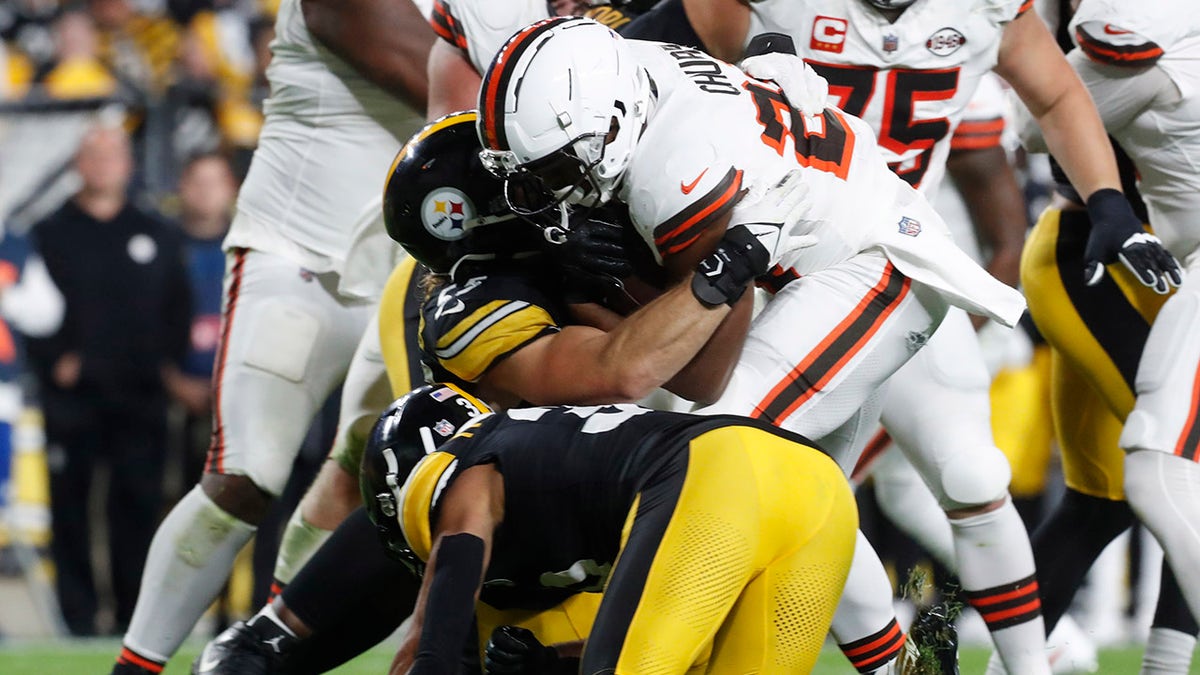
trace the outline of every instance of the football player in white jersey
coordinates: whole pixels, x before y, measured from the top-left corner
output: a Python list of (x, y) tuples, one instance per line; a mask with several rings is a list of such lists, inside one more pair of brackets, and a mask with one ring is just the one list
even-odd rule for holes
[[(838, 105), (870, 122), (892, 170), (930, 196), (940, 183), (952, 136), (983, 76), (994, 67), (1039, 111), (1039, 120), (1062, 149), (1105, 154), (1107, 147), (1093, 122), (1075, 125), (1075, 109), (1090, 107), (1085, 94), (1058, 55), (1057, 47), (1026, 1), (944, 2), (940, 0), (823, 0), (789, 1), (680, 0), (704, 45), (725, 58), (737, 58), (750, 36), (766, 29), (790, 34), (807, 62), (827, 80)], [(1028, 672), (1021, 659), (1043, 660), (1044, 646), (1029, 539), (1007, 494), (1008, 469), (993, 441), (988, 415), (988, 380), (978, 347), (962, 315), (953, 312), (925, 351), (896, 374), (884, 406), (882, 421), (910, 457), (951, 518), (958, 566), (968, 600), (983, 612), (999, 651), (1016, 671)], [(1092, 206), (1120, 223), (1107, 245), (1106, 262), (1127, 242), (1139, 247), (1140, 227), (1118, 193), (1102, 192)], [(964, 466), (978, 472), (971, 492), (951, 499), (945, 488), (946, 479)], [(1104, 183), (1096, 183), (1090, 158), (1066, 156), (1067, 169), (1096, 187), (1117, 186), (1114, 170)], [(930, 408), (954, 412), (926, 417), (911, 410), (911, 400), (927, 401)], [(997, 599), (1015, 595), (1030, 596), (1019, 614)], [(878, 626), (891, 609), (880, 603), (876, 619), (865, 612), (857, 618)], [(849, 613), (842, 613), (834, 627), (851, 633)], [(1151, 273), (1142, 282), (1168, 288), (1164, 277)], [(944, 530), (929, 522), (929, 538)], [(872, 664), (855, 662), (864, 670)]]
[(395, 251), (382, 227), (379, 190), (394, 154), (419, 120), (400, 101), (419, 109), (425, 106), (427, 52), (434, 38), (418, 8), (407, 1), (361, 0), (284, 0), (279, 8), (268, 75), (272, 88), (260, 141), (238, 201), (236, 217), (225, 243), (228, 254), (221, 345), (216, 366), (213, 444), (201, 483), (184, 497), (159, 528), (149, 552), (138, 603), (114, 673), (159, 673), (224, 583), (237, 552), (250, 539), (272, 498), (282, 490), (309, 419), (344, 377), (392, 265)]
[[(888, 170), (865, 123), (833, 109), (812, 117), (796, 112), (773, 84), (747, 78), (743, 73), (696, 50), (661, 43), (623, 42), (585, 22), (542, 22), (515, 35), (493, 63), (480, 91), (481, 131), (492, 163), (509, 175), (510, 197), (527, 212), (552, 212), (558, 199), (586, 206), (615, 197), (629, 205), (635, 226), (667, 269), (675, 269), (706, 249), (706, 238), (719, 231), (743, 189), (757, 190), (787, 166), (800, 165), (812, 188), (813, 204), (798, 245), (781, 245), (780, 266), (797, 279), (778, 292), (753, 324), (733, 379), (712, 411), (749, 413), (818, 439), (850, 470), (855, 451), (878, 417), (879, 392), (887, 378), (927, 341), (951, 303), (1011, 323), (1021, 311), (1019, 294), (988, 276), (953, 245), (943, 223), (919, 194)], [(848, 646), (846, 651), (872, 671), (889, 666), (905, 641), (893, 619), (882, 632)], [(880, 568), (868, 546), (859, 546), (866, 576)], [(873, 593), (889, 603), (891, 591), (880, 571)], [(555, 197), (536, 207), (528, 197), (549, 192)]]
[[(1200, 496), (1195, 488), (1198, 433), (1195, 423), (1200, 352), (1194, 339), (1200, 319), (1197, 281), (1200, 230), (1193, 221), (1197, 206), (1200, 116), (1200, 23), (1187, 2), (1164, 2), (1133, 8), (1121, 3), (1085, 0), (1071, 22), (1070, 33), (1079, 47), (1067, 56), (1093, 97), (1108, 130), (1134, 161), (1152, 228), (1192, 274), (1166, 303), (1142, 297), (1125, 283), (1111, 284), (1105, 295), (1088, 300), (1068, 283), (1067, 270), (1077, 264), (1067, 240), (1076, 226), (1078, 205), (1046, 211), (1034, 232), (1026, 253), (1032, 263), (1023, 265), (1034, 317), (1061, 359), (1078, 373), (1079, 385), (1089, 390), (1070, 398), (1094, 398), (1124, 426), (1119, 443), (1127, 454), (1104, 473), (1118, 479), (1110, 504), (1124, 497), (1162, 544), (1183, 596), (1196, 616), (1200, 587), (1193, 571), (1200, 554), (1194, 527)], [(1160, 621), (1161, 599), (1142, 673), (1187, 673), (1195, 643), (1193, 620), (1176, 630)], [(1048, 526), (1060, 531), (1086, 518), (1078, 507), (1058, 510)], [(1098, 468), (1110, 467), (1110, 456), (1096, 443), (1087, 459)], [(1080, 327), (1095, 338), (1080, 337)]]

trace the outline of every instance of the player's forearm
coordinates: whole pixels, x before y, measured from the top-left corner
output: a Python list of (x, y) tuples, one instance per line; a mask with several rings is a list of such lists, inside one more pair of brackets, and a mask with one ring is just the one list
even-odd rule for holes
[(624, 400), (633, 401), (644, 397), (679, 373), (697, 354), (730, 312), (730, 307), (723, 305), (710, 309), (701, 304), (692, 293), (689, 281), (678, 285), (627, 318), (605, 337), (605, 343), (598, 356), (598, 367), (610, 375), (614, 391)]
[(300, 0), (306, 26), (319, 42), (354, 68), (368, 80), (421, 111), (426, 107), (428, 84), (426, 72), (428, 55), (435, 37), (426, 20), (410, 0)]
[(731, 377), (749, 329), (754, 302), (753, 292), (747, 292), (731, 312), (727, 314), (711, 337), (685, 367), (663, 386), (674, 394), (703, 405), (712, 404), (721, 396)]
[(1015, 288), (1019, 282), (1019, 261), (1028, 224), (1023, 198), (1003, 147), (951, 151), (947, 164), (947, 170), (963, 198), (980, 242), (990, 253), (984, 268), (999, 280)]

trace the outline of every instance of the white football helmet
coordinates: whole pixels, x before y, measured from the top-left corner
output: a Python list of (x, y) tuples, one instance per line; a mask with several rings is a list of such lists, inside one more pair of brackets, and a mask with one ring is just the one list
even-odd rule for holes
[(509, 39), (488, 68), (481, 85), (477, 127), (484, 149), (481, 154), (485, 166), (506, 180), (506, 195), (513, 210), (526, 216), (558, 209), (563, 202), (593, 207), (610, 200), (619, 185), (645, 124), (651, 102), (650, 77), (634, 58), (624, 39), (600, 23), (582, 17), (556, 17), (532, 24)]

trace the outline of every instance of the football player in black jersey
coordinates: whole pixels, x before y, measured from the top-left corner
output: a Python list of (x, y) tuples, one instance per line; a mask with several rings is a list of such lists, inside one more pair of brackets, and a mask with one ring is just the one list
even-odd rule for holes
[(368, 510), (390, 550), (427, 563), (413, 625), (393, 664), (392, 673), (453, 673), (473, 622), (477, 598), (495, 607), (539, 612), (583, 591), (604, 588), (604, 596), (579, 663), (551, 664), (562, 657), (546, 654), (542, 672), (633, 672), (682, 673), (705, 663), (709, 672), (809, 672), (817, 659), (842, 588), (854, 548), (857, 519), (853, 496), (838, 466), (805, 438), (738, 416), (698, 416), (654, 411), (634, 405), (535, 407), (481, 415), (452, 430), (455, 423), (482, 404), (455, 387), (436, 384), (417, 389), (393, 405), (379, 420), (363, 458), (362, 487)]
[[(620, 286), (621, 248), (611, 237), (620, 229), (598, 221), (581, 221), (559, 229), (550, 243), (541, 230), (515, 218), (505, 206), (501, 184), (479, 163), (473, 112), (440, 118), (416, 135), (396, 157), (385, 192), (384, 211), (389, 233), (434, 273), (422, 311), (421, 347), (424, 365), (433, 376), (458, 383), (497, 405), (624, 402), (638, 399), (664, 383), (693, 401), (710, 399), (723, 390), (748, 325), (752, 298), (743, 292), (753, 278), (766, 270), (766, 254), (744, 227), (734, 226), (714, 254), (701, 263), (693, 280), (674, 286), (625, 319), (595, 304), (573, 304), (602, 328), (582, 324), (568, 310), (564, 291), (578, 290), (581, 276), (601, 281), (583, 287), (611, 291)], [(378, 609), (351, 617), (347, 593), (370, 594), (373, 575), (395, 575), (394, 568), (360, 544), (373, 534), (360, 513), (345, 522), (268, 609), (211, 643), (197, 662), (213, 665), (202, 673), (270, 672), (280, 664), (279, 653), (305, 637), (353, 623), (364, 624), (358, 643), (381, 638), (404, 616)], [(780, 222), (795, 217), (800, 198), (785, 184), (763, 198), (760, 207), (739, 212), (758, 223)], [(408, 355), (387, 353), (388, 371), (409, 369)], [(312, 672), (314, 659), (288, 658), (293, 672)], [(390, 305), (385, 291), (380, 324), (401, 323), (401, 316), (389, 316)], [(541, 245), (557, 247), (553, 269), (538, 250)], [(236, 655), (237, 671), (220, 665)], [(412, 596), (392, 606), (412, 605)], [(354, 655), (352, 650), (342, 650), (339, 659)]]

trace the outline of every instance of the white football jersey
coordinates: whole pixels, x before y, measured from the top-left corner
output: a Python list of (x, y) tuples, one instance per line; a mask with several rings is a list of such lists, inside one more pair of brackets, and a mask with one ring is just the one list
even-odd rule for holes
[(314, 272), (338, 272), (342, 277), (340, 291), (351, 297), (376, 297), (387, 279), (394, 253), (382, 223), (382, 191), (390, 165), (404, 140), (421, 125), (421, 117), (396, 98), (374, 85), (314, 40), (304, 23), (299, 0), (282, 0), (276, 22), (276, 36), (271, 45), (273, 56), (267, 71), (272, 93), (264, 105), (265, 119), (257, 148), (237, 202), (237, 212), (225, 243), (226, 248), (246, 247), (283, 256)]
[(550, 16), (548, 3), (544, 0), (435, 0), (431, 20), (431, 24), (438, 36), (463, 51), (479, 73), (485, 72), (492, 59), (508, 39), (520, 28)]
[(764, 30), (790, 34), (800, 55), (829, 81), (832, 103), (871, 124), (888, 165), (909, 183), (929, 195), (941, 182), (952, 136), (982, 77), (995, 66), (1004, 25), (1029, 8), (1032, 0), (918, 0), (893, 22), (863, 0), (754, 0), (747, 40)]
[[(1107, 67), (1081, 73), (1110, 132), (1131, 157), (1138, 169), (1140, 190), (1148, 208), (1151, 224), (1170, 250), (1182, 260), (1200, 261), (1200, 118), (1200, 13), (1194, 3), (1183, 0), (1159, 0), (1147, 3), (1129, 3), (1118, 0), (1084, 0), (1072, 21), (1070, 30), (1083, 52), (1095, 62), (1140, 67), (1135, 70)], [(1120, 79), (1132, 79), (1127, 73), (1144, 73), (1150, 65), (1166, 73), (1178, 91), (1143, 102), (1130, 101), (1131, 96), (1119, 86)], [(1119, 83), (1117, 87), (1105, 86), (1110, 78)], [(1132, 103), (1136, 109), (1122, 114)]]
[(628, 205), (635, 227), (659, 258), (686, 248), (699, 237), (708, 219), (735, 208), (743, 189), (761, 190), (777, 182), (788, 171), (800, 166), (809, 187), (810, 209), (790, 235), (811, 234), (818, 238), (815, 246), (783, 251), (778, 264), (801, 275), (832, 266), (868, 249), (882, 249), (902, 272), (942, 293), (950, 303), (1012, 325), (1025, 307), (1020, 294), (992, 278), (955, 246), (945, 225), (922, 195), (888, 170), (866, 122), (833, 109), (806, 119), (788, 107), (775, 85), (749, 78), (738, 69), (698, 51), (662, 43), (629, 40), (634, 55), (648, 71), (658, 93), (649, 122), (635, 150), (617, 196)]
[[(527, 25), (551, 17), (550, 5), (544, 0), (434, 0), (430, 23), (437, 35), (462, 51), (478, 72), (485, 72), (496, 54), (510, 37)], [(633, 18), (623, 10), (610, 5), (598, 5), (583, 14), (615, 30), (629, 23)]]

